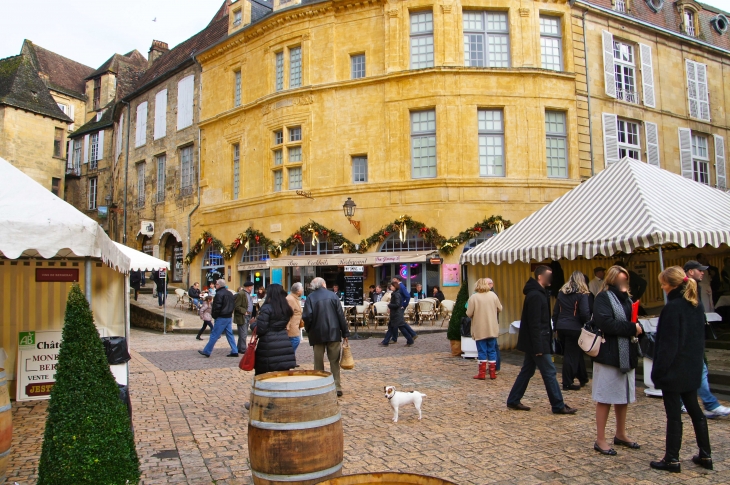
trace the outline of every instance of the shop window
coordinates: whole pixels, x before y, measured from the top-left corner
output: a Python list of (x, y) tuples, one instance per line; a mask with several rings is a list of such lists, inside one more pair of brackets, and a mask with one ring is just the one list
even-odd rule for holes
[(496, 231), (492, 232), (487, 232), (483, 231), (478, 237), (468, 240), (465, 244), (462, 252), (465, 252), (474, 248), (480, 244), (488, 240), (492, 237), (498, 233)]
[(419, 236), (415, 228), (406, 234), (405, 240), (402, 241), (399, 232), (394, 233), (388, 236), (382, 244), (379, 249), (380, 252), (393, 252), (416, 251), (437, 251), (438, 249), (435, 245), (425, 240)]
[(307, 235), (303, 235), (303, 243), (299, 243), (292, 248), (289, 254), (298, 256), (307, 255), (340, 254), (344, 252), (342, 248), (336, 245), (326, 237), (322, 237), (322, 235), (317, 236), (318, 240), (313, 242), (313, 237), (311, 233)]
[(257, 262), (266, 261), (270, 259), (268, 251), (265, 245), (257, 244), (250, 244), (249, 249), (244, 251), (241, 259), (241, 263), (253, 263)]

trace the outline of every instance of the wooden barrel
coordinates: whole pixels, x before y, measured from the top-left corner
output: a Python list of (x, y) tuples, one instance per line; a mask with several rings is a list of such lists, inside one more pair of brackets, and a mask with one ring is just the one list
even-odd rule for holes
[(327, 372), (303, 370), (266, 373), (255, 377), (252, 388), (249, 413), (248, 442), (251, 469), (254, 483), (258, 485), (292, 484), (313, 485), (327, 479), (340, 476), (342, 471), (344, 438), (339, 405), (337, 399), (335, 384), (331, 374)]
[(357, 474), (332, 479), (321, 482), (319, 485), (400, 485), (406, 484), (417, 485), (456, 485), (455, 483), (437, 478), (420, 475), (384, 472), (386, 473), (379, 473)]
[(9, 389), (5, 371), (4, 369), (0, 369), (0, 484), (4, 483), (6, 479), (6, 474), (10, 457), (10, 450), (12, 438), (12, 423), (11, 406), (9, 394)]

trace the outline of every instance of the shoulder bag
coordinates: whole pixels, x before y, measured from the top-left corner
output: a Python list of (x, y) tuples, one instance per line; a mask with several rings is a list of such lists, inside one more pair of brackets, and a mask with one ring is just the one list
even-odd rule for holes
[(580, 347), (585, 353), (591, 357), (596, 357), (599, 353), (601, 343), (605, 343), (605, 340), (600, 333), (600, 331), (594, 329), (593, 325), (590, 322), (585, 324), (581, 330), (581, 334), (578, 341)]
[(239, 363), (239, 368), (244, 371), (250, 371), (254, 370), (255, 364), (255, 354), (258, 341), (258, 338), (256, 334), (256, 328), (254, 328), (251, 339), (244, 354)]

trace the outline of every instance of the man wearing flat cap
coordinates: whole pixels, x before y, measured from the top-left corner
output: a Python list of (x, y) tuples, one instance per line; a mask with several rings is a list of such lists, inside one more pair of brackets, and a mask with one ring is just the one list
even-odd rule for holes
[(714, 310), (711, 287), (703, 282), (705, 278), (708, 267), (695, 260), (690, 260), (685, 263), (684, 270), (688, 277), (692, 278), (697, 282), (698, 290), (705, 312), (713, 312)]
[(603, 285), (603, 281), (605, 274), (606, 269), (600, 266), (595, 268), (594, 269), (594, 277), (589, 283), (589, 291), (593, 294), (594, 298), (602, 289)]

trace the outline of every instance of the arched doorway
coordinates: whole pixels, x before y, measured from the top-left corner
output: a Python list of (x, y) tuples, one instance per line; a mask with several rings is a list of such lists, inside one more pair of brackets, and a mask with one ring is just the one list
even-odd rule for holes
[[(323, 277), (327, 283), (327, 287), (331, 289), (334, 285), (338, 285), (341, 290), (344, 289), (345, 278), (344, 267), (336, 266), (304, 266), (300, 267), (294, 267), (289, 269), (289, 283), (301, 282), (304, 286), (305, 290), (305, 294), (309, 294), (311, 281), (316, 277)], [(342, 248), (327, 237), (319, 237), (317, 241), (313, 244), (313, 235), (310, 233), (303, 237), (302, 241), (290, 249), (291, 256), (312, 256), (336, 254), (343, 254), (344, 252)]]
[(170, 263), (170, 281), (173, 283), (181, 283), (183, 280), (183, 245), (182, 241), (177, 241), (175, 237), (171, 234), (168, 234), (164, 244), (164, 260)]
[[(416, 291), (416, 285), (421, 284), (425, 293), (430, 294), (432, 288), (440, 283), (439, 266), (425, 263), (394, 263), (383, 265), (376, 268), (376, 284), (386, 285), (394, 276), (400, 276), (410, 293)], [(400, 234), (396, 232), (388, 236), (380, 246), (379, 252), (395, 253), (400, 252), (437, 252), (438, 248), (433, 244), (420, 237), (416, 231), (410, 231), (404, 240), (400, 239)]]
[(250, 244), (248, 251), (244, 248), (239, 266), (239, 274), (240, 284), (243, 285), (245, 281), (250, 281), (254, 283), (254, 291), (256, 291), (262, 286), (266, 287), (270, 282), (270, 270), (268, 269), (267, 262), (270, 258), (267, 247), (262, 244)]

